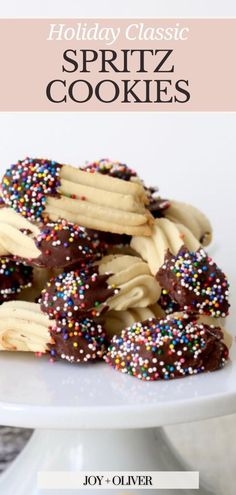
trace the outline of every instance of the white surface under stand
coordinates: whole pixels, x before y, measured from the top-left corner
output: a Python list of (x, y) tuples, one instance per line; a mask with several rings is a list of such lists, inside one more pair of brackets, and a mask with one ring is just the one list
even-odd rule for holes
[[(84, 366), (71, 366), (66, 363), (49, 363), (46, 357), (35, 362), (34, 356), (20, 354), (2, 353), (0, 361), (0, 424), (36, 428), (35, 432), (26, 447), (10, 468), (0, 479), (0, 495), (70, 495), (73, 491), (56, 490), (40, 491), (36, 487), (37, 472), (41, 470), (99, 470), (109, 471), (124, 470), (128, 471), (181, 470), (187, 469), (194, 470), (194, 466), (187, 466), (174, 450), (162, 430), (162, 426), (229, 414), (236, 411), (236, 365), (234, 344), (231, 354), (232, 361), (221, 371), (178, 380), (149, 383), (145, 383), (117, 372), (103, 363)], [(157, 491), (157, 495), (192, 495), (197, 493), (201, 495), (213, 495), (213, 490), (202, 488), (198, 491), (171, 490)], [(117, 490), (113, 493), (124, 494), (124, 490)], [(138, 493), (133, 488), (130, 493)], [(114, 491), (106, 490), (107, 495)]]

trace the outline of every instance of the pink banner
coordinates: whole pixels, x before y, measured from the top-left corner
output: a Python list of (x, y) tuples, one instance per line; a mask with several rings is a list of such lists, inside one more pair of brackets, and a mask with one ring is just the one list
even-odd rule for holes
[(63, 19), (0, 19), (0, 45), (1, 73), (0, 111), (236, 111), (236, 82), (235, 49), (236, 19)]

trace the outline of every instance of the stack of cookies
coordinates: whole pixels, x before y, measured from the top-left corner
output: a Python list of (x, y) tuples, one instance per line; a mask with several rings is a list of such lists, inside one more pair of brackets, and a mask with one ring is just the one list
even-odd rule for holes
[(103, 160), (78, 168), (45, 159), (26, 159), (12, 165), (4, 174), (1, 185), (0, 224), (0, 350), (33, 352), (38, 356), (47, 353), (54, 362), (62, 359), (71, 363), (89, 363), (103, 360), (117, 370), (146, 381), (176, 378), (222, 368), (228, 359), (231, 338), (222, 324), (229, 311), (229, 287), (227, 278), (205, 250), (212, 238), (212, 228), (206, 216), (193, 206), (176, 201), (161, 198), (156, 188), (146, 186), (135, 171), (120, 163)]

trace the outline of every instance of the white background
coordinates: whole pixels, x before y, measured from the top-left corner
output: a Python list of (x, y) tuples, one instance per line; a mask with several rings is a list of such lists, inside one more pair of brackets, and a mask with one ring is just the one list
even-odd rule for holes
[(7, 2), (4, 0), (0, 0), (0, 17), (7, 17), (84, 17), (140, 17), (218, 17), (232, 17), (236, 16), (236, 7), (235, 0), (137, 0), (41, 0), (10, 0)]

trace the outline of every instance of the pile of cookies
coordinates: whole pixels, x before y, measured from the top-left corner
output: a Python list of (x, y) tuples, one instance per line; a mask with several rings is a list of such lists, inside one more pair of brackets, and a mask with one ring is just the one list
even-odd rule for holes
[(225, 275), (204, 249), (212, 240), (212, 228), (206, 216), (193, 206), (176, 201), (161, 198), (156, 188), (145, 185), (135, 171), (121, 163), (103, 160), (78, 168), (45, 159), (26, 159), (7, 168), (1, 182), (0, 227), (0, 349), (7, 351), (28, 351), (40, 356), (47, 353), (54, 362), (63, 359), (71, 363), (89, 363), (103, 360), (117, 370), (147, 381), (176, 378), (222, 368), (228, 359), (231, 338), (222, 324), (229, 311), (229, 285)]

